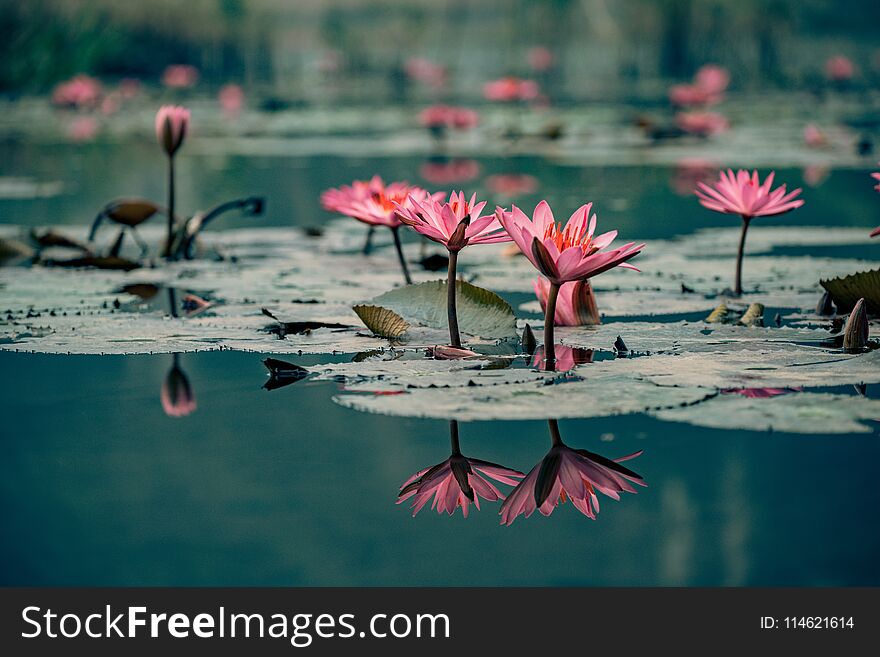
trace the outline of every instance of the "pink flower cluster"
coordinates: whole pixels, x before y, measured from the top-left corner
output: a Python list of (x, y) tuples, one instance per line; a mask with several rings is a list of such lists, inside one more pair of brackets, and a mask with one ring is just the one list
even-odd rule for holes
[(103, 88), (100, 81), (87, 75), (78, 75), (71, 79), (60, 83), (54, 88), (51, 98), (52, 104), (57, 106), (78, 109), (92, 109), (97, 107), (102, 96)]
[(430, 128), (451, 128), (463, 130), (475, 127), (479, 122), (479, 114), (474, 110), (462, 107), (452, 106), (439, 104), (431, 106), (423, 110), (419, 115), (419, 121), (422, 126)]
[(713, 64), (708, 64), (701, 67), (695, 75), (692, 83), (672, 85), (669, 90), (669, 98), (672, 104), (680, 107), (691, 106), (704, 106), (718, 104), (723, 98), (723, 93), (727, 88), (730, 80), (728, 71), (724, 68)]
[(539, 88), (537, 83), (532, 80), (528, 80), (510, 76), (487, 82), (483, 87), (483, 95), (487, 100), (499, 102), (527, 101), (536, 99), (539, 95)]

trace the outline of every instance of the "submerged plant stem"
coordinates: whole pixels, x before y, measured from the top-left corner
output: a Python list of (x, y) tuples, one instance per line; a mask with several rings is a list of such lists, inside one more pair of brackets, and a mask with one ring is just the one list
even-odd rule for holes
[(462, 348), (457, 316), (456, 296), (457, 288), (456, 282), (457, 252), (449, 251), (448, 273), (447, 280), (447, 305), (448, 327), (450, 338), (450, 345), (454, 347)]
[(369, 255), (372, 250), (372, 242), (375, 230), (375, 226), (371, 225), (368, 228), (366, 236), (364, 245), (362, 251), (363, 255)]
[(549, 372), (555, 370), (555, 363), (556, 359), (555, 355), (554, 336), (555, 310), (560, 287), (557, 283), (551, 283), (550, 289), (548, 295), (545, 312), (544, 333), (544, 356), (546, 363), (546, 368)]
[(450, 429), (450, 433), (451, 451), (453, 455), (461, 455), (459, 440), (458, 420), (450, 420), (449, 423)]
[(399, 227), (392, 227), (391, 229), (393, 236), (395, 246), (406, 284), (408, 285), (412, 284), (411, 277), (406, 262), (401, 243), (399, 233)]
[(742, 266), (744, 254), (744, 248), (748, 229), (751, 217), (744, 215), (742, 217), (743, 221), (742, 230), (739, 243), (736, 267), (734, 292), (738, 296), (742, 295)]
[(167, 230), (167, 238), (164, 253), (165, 259), (171, 259), (174, 239), (175, 196), (174, 173), (174, 160), (173, 156), (168, 156), (168, 179)]
[(558, 446), (563, 445), (558, 425), (558, 421), (555, 419), (548, 419), (548, 423), (551, 437), (552, 446)]

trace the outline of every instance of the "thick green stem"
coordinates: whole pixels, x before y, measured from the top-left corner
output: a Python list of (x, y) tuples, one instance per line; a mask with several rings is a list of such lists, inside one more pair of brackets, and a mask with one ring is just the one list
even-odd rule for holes
[(560, 285), (555, 283), (551, 283), (545, 310), (544, 337), (544, 355), (547, 371), (554, 371), (556, 359), (554, 341), (554, 334), (555, 312)]
[(399, 233), (399, 226), (391, 228), (392, 233), (401, 268), (407, 285), (413, 284), (412, 282), (408, 268), (403, 251)]
[(173, 156), (169, 156), (168, 161), (168, 179), (167, 230), (167, 239), (163, 256), (167, 259), (171, 259), (174, 241), (175, 207), (174, 160)]
[(456, 295), (457, 289), (456, 282), (457, 252), (450, 251), (449, 255), (447, 285), (447, 305), (448, 327), (450, 338), (450, 345), (454, 347), (462, 348), (457, 316)]
[(451, 453), (454, 455), (459, 455), (461, 454), (459, 442), (459, 435), (458, 420), (449, 420), (450, 431)]
[(375, 226), (371, 225), (368, 228), (366, 236), (364, 245), (362, 251), (363, 255), (369, 255), (372, 249), (372, 241), (375, 229)]
[(742, 295), (742, 266), (744, 254), (744, 248), (748, 229), (751, 217), (744, 215), (742, 216), (743, 221), (742, 230), (739, 243), (736, 267), (735, 280), (735, 287), (734, 291), (737, 296)]

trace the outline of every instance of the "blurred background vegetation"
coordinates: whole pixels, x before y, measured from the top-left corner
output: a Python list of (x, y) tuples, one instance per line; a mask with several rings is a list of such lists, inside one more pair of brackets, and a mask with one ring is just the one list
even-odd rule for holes
[(826, 58), (840, 53), (857, 64), (857, 82), (874, 87), (880, 79), (880, 2), (869, 0), (329, 0), (156, 0), (132, 2), (105, 0), (0, 0), (0, 91), (8, 96), (47, 92), (57, 82), (82, 72), (109, 80), (130, 77), (157, 83), (167, 64), (192, 64), (200, 70), (200, 83), (211, 89), (233, 80), (252, 90), (306, 100), (322, 97), (329, 80), (344, 83), (346, 98), (383, 101), (410, 93), (405, 72), (408, 60), (416, 56), (446, 67), (450, 73), (446, 96), (475, 97), (484, 80), (508, 74), (531, 75), (526, 54), (531, 47), (547, 47), (556, 64), (541, 74), (542, 87), (560, 99), (623, 98), (660, 88), (669, 80), (688, 77), (700, 64), (711, 61), (728, 67), (738, 89), (799, 88), (821, 84)]

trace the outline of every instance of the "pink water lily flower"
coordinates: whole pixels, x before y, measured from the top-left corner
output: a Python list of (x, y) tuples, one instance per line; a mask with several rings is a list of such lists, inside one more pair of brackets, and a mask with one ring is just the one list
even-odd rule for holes
[(166, 67), (163, 72), (161, 79), (163, 85), (170, 88), (181, 89), (189, 88), (193, 86), (197, 83), (199, 76), (199, 71), (195, 66), (182, 64), (174, 64)]
[(556, 223), (550, 207), (546, 201), (540, 201), (531, 219), (515, 206), (509, 211), (496, 207), (496, 217), (523, 253), (541, 273), (557, 286), (566, 282), (593, 277), (612, 268), (620, 266), (638, 271), (635, 267), (625, 262), (640, 253), (645, 244), (628, 243), (620, 247), (605, 251), (618, 235), (616, 229), (594, 237), (597, 219), (595, 214), (591, 215), (592, 203), (585, 204), (573, 213), (564, 226)]
[(736, 266), (734, 295), (742, 295), (742, 265), (746, 236), (751, 219), (758, 216), (771, 216), (786, 213), (804, 205), (803, 199), (796, 198), (801, 192), (800, 187), (787, 194), (785, 185), (772, 189), (775, 173), (771, 171), (762, 184), (756, 170), (750, 174), (745, 170), (739, 170), (735, 175), (731, 168), (726, 172), (722, 171), (718, 181), (711, 185), (702, 182), (698, 183), (695, 193), (704, 207), (717, 212), (740, 215), (743, 221)]
[(85, 75), (77, 75), (71, 79), (58, 84), (52, 92), (51, 101), (56, 106), (80, 109), (92, 108), (97, 106), (103, 92), (101, 82), (95, 78)]
[(825, 64), (825, 71), (826, 75), (831, 81), (838, 82), (845, 82), (850, 80), (854, 77), (855, 71), (855, 67), (852, 61), (846, 57), (839, 54), (828, 59)]
[(157, 139), (160, 145), (169, 157), (173, 156), (182, 144), (187, 131), (190, 120), (190, 110), (182, 106), (164, 105), (158, 111), (155, 118), (155, 126)]
[(380, 193), (384, 187), (384, 181), (377, 175), (368, 181), (356, 180), (350, 185), (342, 185), (338, 188), (327, 189), (322, 194), (320, 200), (322, 208), (328, 211), (343, 214), (342, 208), (356, 201), (361, 201), (375, 193)]
[(726, 68), (713, 64), (705, 64), (698, 69), (694, 77), (694, 81), (697, 86), (707, 92), (712, 93), (719, 94), (726, 90), (730, 81), (730, 74)]
[(640, 475), (619, 463), (641, 456), (641, 451), (612, 460), (586, 450), (573, 449), (565, 445), (560, 438), (557, 421), (549, 420), (553, 445), (548, 453), (525, 477), (510, 494), (500, 508), (501, 524), (510, 525), (521, 514), (528, 518), (536, 509), (543, 515), (549, 516), (559, 504), (569, 499), (580, 512), (594, 520), (599, 510), (597, 491), (619, 501), (621, 492), (636, 493), (632, 483), (642, 486), (646, 485)]
[(516, 486), (524, 473), (497, 464), (464, 456), (459, 449), (458, 422), (453, 420), (450, 424), (451, 456), (446, 460), (432, 467), (421, 470), (405, 481), (398, 494), (397, 505), (412, 498), (413, 517), (433, 498), (432, 508), (441, 514), (445, 512), (451, 515), (460, 506), (464, 517), (468, 517), (469, 506), (472, 502), (480, 510), (480, 498), (492, 502), (506, 498), (489, 479), (511, 486)]
[[(591, 283), (587, 280), (582, 280), (564, 283), (560, 288), (555, 313), (555, 326), (570, 326), (599, 325), (601, 321)], [(552, 283), (543, 278), (539, 278), (532, 282), (535, 293), (541, 305), (542, 312), (546, 311), (547, 303)]]
[(479, 216), (487, 203), (483, 201), (477, 202), (475, 193), (467, 200), (462, 191), (451, 193), (447, 202), (433, 197), (410, 197), (406, 203), (398, 203), (397, 215), (398, 219), (426, 237), (447, 247), (449, 251), (456, 252), (471, 244), (483, 244), (505, 242), (512, 240), (494, 214)]

